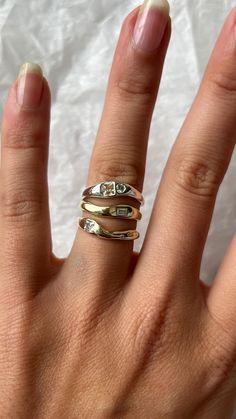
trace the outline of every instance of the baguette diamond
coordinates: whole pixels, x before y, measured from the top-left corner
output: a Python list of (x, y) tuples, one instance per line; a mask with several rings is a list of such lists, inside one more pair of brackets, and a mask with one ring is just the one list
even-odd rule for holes
[(125, 217), (127, 217), (129, 214), (129, 209), (126, 207), (120, 207), (116, 209), (116, 216)]

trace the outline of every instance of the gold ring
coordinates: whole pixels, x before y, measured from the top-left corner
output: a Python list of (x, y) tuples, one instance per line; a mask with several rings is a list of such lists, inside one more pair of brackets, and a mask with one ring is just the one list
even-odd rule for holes
[(95, 221), (95, 220), (83, 217), (79, 217), (81, 218), (78, 218), (78, 226), (85, 231), (91, 234), (93, 234), (103, 239), (125, 240), (134, 240), (138, 238), (139, 237), (139, 233), (135, 230), (119, 231), (110, 231), (106, 230), (99, 224)]
[(141, 212), (136, 208), (129, 205), (124, 204), (107, 206), (101, 206), (95, 205), (88, 201), (82, 200), (80, 204), (80, 208), (98, 216), (114, 217), (119, 218), (130, 219), (139, 220), (143, 217), (142, 216)]

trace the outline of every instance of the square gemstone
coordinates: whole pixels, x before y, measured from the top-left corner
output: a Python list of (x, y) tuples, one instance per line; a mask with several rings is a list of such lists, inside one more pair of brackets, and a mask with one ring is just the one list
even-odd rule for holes
[(86, 220), (84, 226), (84, 230), (88, 232), (92, 232), (94, 227), (95, 227), (95, 222), (92, 220), (88, 220), (90, 219)]
[(115, 182), (105, 182), (101, 184), (100, 188), (100, 192), (103, 196), (108, 197), (115, 196), (116, 194)]
[(128, 215), (128, 208), (122, 207), (118, 208), (117, 207), (116, 214), (118, 216), (127, 217)]

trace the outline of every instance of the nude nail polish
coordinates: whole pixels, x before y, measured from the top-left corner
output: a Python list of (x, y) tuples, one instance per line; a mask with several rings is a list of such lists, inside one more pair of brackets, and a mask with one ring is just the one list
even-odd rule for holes
[(42, 94), (43, 84), (43, 73), (41, 67), (37, 64), (27, 62), (21, 66), (18, 77), (17, 92), (17, 103), (21, 106), (32, 108), (36, 108), (39, 106)]
[(146, 0), (141, 7), (134, 30), (134, 42), (137, 48), (144, 51), (148, 53), (154, 52), (159, 47), (163, 37), (168, 20), (170, 7), (167, 0)]

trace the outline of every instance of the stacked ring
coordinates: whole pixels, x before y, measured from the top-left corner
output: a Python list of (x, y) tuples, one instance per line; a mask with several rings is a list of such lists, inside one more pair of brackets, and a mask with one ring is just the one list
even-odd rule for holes
[(94, 220), (88, 218), (82, 217), (81, 216), (78, 220), (78, 225), (85, 231), (91, 234), (94, 234), (99, 237), (105, 239), (126, 240), (134, 240), (138, 238), (139, 237), (139, 233), (135, 230), (119, 231), (112, 231), (112, 232), (105, 229), (99, 224)]
[(90, 202), (83, 200), (80, 205), (81, 209), (85, 210), (89, 212), (98, 216), (112, 217), (129, 219), (140, 220), (142, 217), (142, 215), (138, 209), (129, 205), (122, 204), (122, 205), (100, 206), (93, 204)]
[[(142, 216), (141, 212), (136, 208), (125, 203), (117, 205), (105, 206), (99, 206), (87, 201), (88, 197), (104, 198), (123, 197), (131, 197), (138, 201), (141, 205), (144, 203), (144, 199), (141, 193), (131, 185), (111, 180), (112, 181), (107, 181), (93, 185), (85, 189), (82, 193), (82, 200), (80, 204), (81, 209), (100, 217), (110, 217), (135, 220), (140, 220)], [(139, 234), (136, 230), (114, 231), (109, 231), (102, 227), (99, 223), (92, 219), (84, 217), (80, 217), (78, 220), (78, 226), (88, 233), (93, 234), (100, 238), (106, 239), (123, 240), (134, 240), (138, 238)]]
[(142, 204), (144, 203), (144, 199), (142, 195), (138, 190), (131, 186), (131, 185), (119, 182), (113, 181), (106, 181), (89, 187), (84, 190), (82, 194), (83, 198), (86, 197), (91, 197), (108, 198), (120, 196), (128, 196), (133, 198), (137, 200)]

